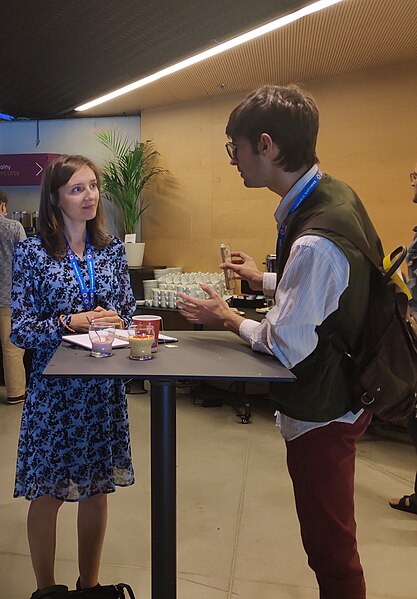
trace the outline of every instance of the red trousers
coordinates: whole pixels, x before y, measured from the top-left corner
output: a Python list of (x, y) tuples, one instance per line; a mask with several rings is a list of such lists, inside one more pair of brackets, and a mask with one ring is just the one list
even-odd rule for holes
[(357, 549), (356, 534), (356, 524), (354, 516), (354, 491), (355, 443), (365, 431), (371, 420), (371, 414), (365, 411), (354, 424), (334, 423), (310, 431), (287, 443), (287, 460), (288, 468), (293, 484), (297, 511), (303, 544), (308, 557), (308, 563), (315, 573), (320, 588), (320, 599), (366, 599), (366, 590), (362, 567)]

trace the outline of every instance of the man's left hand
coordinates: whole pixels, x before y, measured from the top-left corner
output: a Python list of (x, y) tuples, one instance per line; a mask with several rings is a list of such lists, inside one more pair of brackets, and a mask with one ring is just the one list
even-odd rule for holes
[(177, 303), (182, 315), (190, 322), (194, 324), (200, 324), (219, 327), (238, 333), (240, 324), (244, 319), (232, 311), (227, 302), (208, 285), (204, 284), (200, 284), (201, 289), (209, 296), (209, 299), (198, 299), (182, 293), (177, 294), (183, 301), (178, 300)]

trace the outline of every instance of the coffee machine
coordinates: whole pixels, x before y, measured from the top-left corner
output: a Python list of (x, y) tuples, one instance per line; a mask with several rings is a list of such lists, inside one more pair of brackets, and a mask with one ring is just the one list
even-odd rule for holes
[(24, 228), (26, 233), (28, 237), (36, 235), (39, 230), (39, 213), (36, 211), (32, 212), (22, 211), (12, 211), (12, 219), (20, 222)]

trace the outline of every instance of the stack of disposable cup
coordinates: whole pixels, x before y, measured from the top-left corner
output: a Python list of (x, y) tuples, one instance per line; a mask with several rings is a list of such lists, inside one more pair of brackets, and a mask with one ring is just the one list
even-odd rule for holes
[(152, 306), (156, 307), (160, 307), (160, 292), (158, 288), (153, 288), (151, 291)]
[(155, 279), (159, 279), (160, 277), (165, 275), (168, 274), (167, 270), (166, 268), (163, 268), (159, 269), (154, 269), (154, 275)]
[(171, 275), (178, 274), (182, 274), (183, 270), (182, 267), (167, 267), (166, 269), (166, 273), (164, 274), (173, 274)]
[(176, 308), (176, 301), (177, 297), (176, 292), (175, 290), (169, 290), (167, 291), (168, 307), (171, 308)]
[(144, 299), (147, 300), (151, 300), (152, 298), (152, 289), (158, 287), (158, 281), (156, 280), (144, 280), (143, 283), (144, 295)]

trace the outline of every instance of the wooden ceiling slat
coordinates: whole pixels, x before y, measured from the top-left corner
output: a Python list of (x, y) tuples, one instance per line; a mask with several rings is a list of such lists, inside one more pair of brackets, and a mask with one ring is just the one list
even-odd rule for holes
[(336, 5), (262, 37), (172, 75), (84, 113), (85, 117), (125, 113), (129, 114), (170, 103), (175, 103), (245, 91), (267, 82), (285, 84), (292, 81), (301, 82), (394, 65), (417, 62), (417, 0), (345, 0)]

